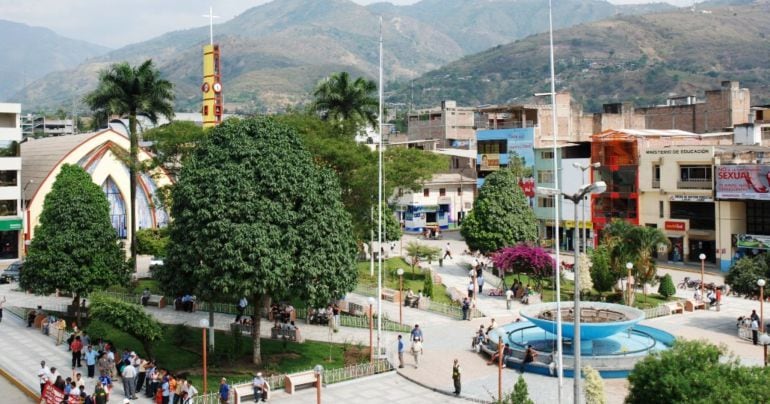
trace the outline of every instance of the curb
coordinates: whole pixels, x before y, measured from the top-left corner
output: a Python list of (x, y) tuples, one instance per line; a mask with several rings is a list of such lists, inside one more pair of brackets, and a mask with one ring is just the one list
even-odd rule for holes
[(396, 372), (397, 374), (407, 380), (424, 388), (443, 395), (453, 398), (461, 399), (467, 401), (477, 403), (492, 404), (496, 401), (487, 401), (475, 398), (469, 397), (463, 395), (457, 396), (452, 392), (433, 387), (405, 375), (397, 371)]
[(7, 380), (35, 402), (39, 402), (40, 398), (39, 394), (38, 394), (20, 381), (4, 369), (0, 368), (0, 376), (4, 377)]

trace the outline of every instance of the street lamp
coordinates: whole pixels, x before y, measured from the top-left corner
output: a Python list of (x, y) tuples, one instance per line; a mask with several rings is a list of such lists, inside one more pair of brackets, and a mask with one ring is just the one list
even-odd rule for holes
[(369, 336), (370, 358), (370, 363), (373, 363), (374, 356), (373, 349), (373, 306), (376, 300), (372, 297), (368, 297), (369, 309)]
[(29, 235), (29, 230), (30, 224), (27, 219), (26, 193), (27, 187), (34, 183), (34, 179), (30, 179), (24, 186), (22, 190), (21, 200), (22, 210), (22, 229), (23, 247), (21, 253), (22, 258), (26, 255), (27, 247), (27, 242)]
[(319, 364), (314, 367), (314, 372), (316, 377), (317, 399), (317, 404), (321, 404), (321, 396), (322, 378), (322, 374), (324, 369), (322, 365)]
[[(585, 173), (587, 170), (592, 168), (597, 169), (601, 167), (601, 163), (597, 162), (596, 163), (588, 164), (584, 166), (574, 161), (573, 167), (580, 169), (582, 172), (582, 184), (585, 184), (586, 180), (585, 177)], [(586, 247), (587, 238), (586, 213), (586, 205), (587, 204), (583, 203), (581, 212), (583, 229), (582, 230), (582, 245), (585, 250)], [(575, 236), (577, 236), (579, 229), (576, 224), (575, 230), (576, 232)]]
[(701, 262), (701, 299), (705, 298), (704, 290), (705, 286), (704, 278), (705, 264), (706, 255), (702, 252), (699, 256), (699, 258)]
[(209, 322), (207, 318), (203, 318), (199, 320), (199, 324), (202, 330), (202, 346), (203, 368), (203, 395), (205, 396), (207, 392), (207, 350), (206, 333), (209, 326)]
[(627, 299), (626, 304), (630, 306), (631, 305), (631, 301), (630, 299), (631, 295), (630, 290), (630, 285), (631, 271), (633, 268), (633, 263), (629, 262), (626, 263), (627, 273), (627, 286), (626, 284)]
[[(759, 330), (764, 336), (765, 332), (765, 279), (757, 279), (757, 286), (759, 286)], [(764, 357), (765, 366), (767, 366), (767, 344), (763, 343)]]
[(403, 295), (403, 277), (404, 271), (401, 267), (397, 269), (397, 274), (399, 277), (399, 295), (400, 299), (404, 302), (399, 302), (399, 324), (402, 324), (403, 322), (402, 308), (405, 301)]
[[(574, 275), (574, 322), (573, 350), (574, 354), (574, 402), (579, 403), (581, 391), (580, 387), (581, 373), (581, 356), (580, 313), (580, 261), (578, 258), (578, 238), (573, 236), (573, 246), (575, 250)], [(599, 181), (594, 183), (582, 185), (576, 193), (572, 194), (568, 194), (555, 190), (538, 189), (542, 193), (547, 193), (555, 191), (573, 203), (574, 209), (574, 219), (576, 223), (578, 219), (578, 206), (581, 200), (587, 195), (594, 193), (603, 193), (606, 189), (606, 182)]]

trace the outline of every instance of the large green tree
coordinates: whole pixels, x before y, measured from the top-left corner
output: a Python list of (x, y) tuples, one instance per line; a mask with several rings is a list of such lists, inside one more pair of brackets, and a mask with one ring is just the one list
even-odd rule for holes
[(758, 297), (759, 293), (759, 287), (756, 280), (770, 278), (770, 267), (767, 262), (770, 258), (756, 257), (750, 257), (746, 256), (733, 263), (724, 281), (731, 287), (733, 292), (752, 297)]
[(770, 397), (770, 368), (741, 366), (737, 360), (727, 354), (726, 348), (717, 346), (701, 341), (677, 340), (672, 349), (658, 352), (637, 363), (629, 376), (629, 392), (625, 402), (630, 404), (639, 403), (749, 403), (764, 402), (766, 397)]
[(109, 204), (103, 192), (98, 185), (94, 184), (89, 174), (79, 166), (64, 164), (57, 176), (52, 188), (46, 196), (40, 222), (36, 229), (23, 270), (20, 275), (20, 285), (22, 289), (45, 295), (53, 293), (57, 290), (72, 293), (75, 310), (79, 314), (80, 297), (115, 284), (122, 284), (128, 282), (128, 269), (123, 251), (119, 247), (116, 233), (110, 222)]
[[(179, 287), (188, 287), (200, 296), (227, 296), (234, 300), (245, 295), (256, 313), (261, 313), (266, 298), (297, 298), (314, 307), (341, 297), (354, 288), (356, 277), (355, 263), (356, 247), (352, 232), (350, 216), (343, 207), (338, 180), (332, 171), (315, 164), (294, 130), (268, 117), (244, 120), (229, 119), (211, 131), (185, 164), (173, 193), (171, 237), (164, 268), (157, 273), (164, 284), (178, 282)], [(253, 360), (255, 364), (261, 363), (259, 315), (255, 323)]]
[(343, 134), (350, 137), (355, 135), (365, 124), (377, 128), (378, 100), (376, 96), (377, 86), (373, 81), (360, 77), (352, 80), (348, 72), (343, 71), (333, 74), (319, 82), (314, 91), (314, 99), (312, 107), (322, 119), (331, 121), (343, 129)]
[(152, 153), (153, 157), (144, 168), (145, 171), (150, 171), (156, 168), (161, 168), (173, 178), (177, 179), (184, 162), (204, 137), (205, 133), (204, 129), (200, 126), (193, 122), (187, 121), (174, 121), (146, 131), (142, 135), (143, 139), (151, 144), (147, 147)]
[(461, 232), (471, 250), (478, 250), (485, 254), (522, 242), (533, 242), (537, 240), (537, 221), (524, 193), (518, 185), (518, 179), (512, 170), (500, 170), (486, 177), (484, 185), (480, 188), (472, 210), (463, 221)]
[(173, 116), (173, 95), (171, 82), (161, 78), (160, 72), (153, 64), (152, 60), (148, 60), (137, 66), (132, 66), (126, 62), (114, 64), (100, 73), (98, 86), (95, 90), (85, 96), (84, 101), (98, 115), (127, 115), (129, 120), (129, 137), (130, 141), (129, 160), (130, 190), (130, 231), (131, 237), (130, 244), (131, 258), (135, 269), (136, 263), (137, 246), (136, 229), (136, 205), (137, 177), (140, 169), (138, 159), (138, 150), (137, 115), (141, 114), (147, 117), (151, 122), (156, 123), (161, 114), (169, 119)]
[(163, 335), (161, 325), (139, 305), (130, 303), (114, 298), (98, 294), (92, 298), (90, 308), (90, 315), (93, 320), (98, 320), (111, 325), (117, 329), (124, 332), (140, 341), (148, 358), (154, 359), (153, 343), (161, 339)]

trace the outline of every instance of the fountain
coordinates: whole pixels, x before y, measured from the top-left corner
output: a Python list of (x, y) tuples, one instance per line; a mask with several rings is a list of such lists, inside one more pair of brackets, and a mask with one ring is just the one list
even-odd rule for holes
[[(655, 328), (637, 324), (644, 319), (644, 311), (623, 305), (597, 302), (581, 302), (581, 325), (580, 325), (582, 365), (594, 367), (604, 378), (626, 377), (635, 364), (651, 353), (670, 348), (675, 338), (670, 334)], [(522, 308), (520, 313), (527, 321), (516, 322), (499, 327), (490, 333), (490, 342), (496, 342), (501, 335), (504, 343), (508, 343), (515, 353), (506, 359), (506, 365), (517, 369), (529, 344), (540, 353), (537, 363), (528, 365), (526, 370), (530, 372), (555, 375), (555, 365), (552, 354), (556, 352), (556, 303), (543, 303)], [(572, 303), (561, 303), (564, 370), (565, 376), (570, 377), (575, 373), (573, 367), (574, 357), (572, 341), (574, 333), (574, 312)]]

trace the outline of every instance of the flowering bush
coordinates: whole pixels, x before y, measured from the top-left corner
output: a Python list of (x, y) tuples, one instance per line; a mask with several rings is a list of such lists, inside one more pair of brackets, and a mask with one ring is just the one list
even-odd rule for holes
[(553, 276), (556, 265), (555, 260), (543, 248), (523, 243), (520, 243), (514, 246), (504, 248), (492, 255), (491, 259), (495, 266), (504, 272), (519, 273), (524, 273), (530, 275), (536, 279), (539, 285), (541, 280)]

